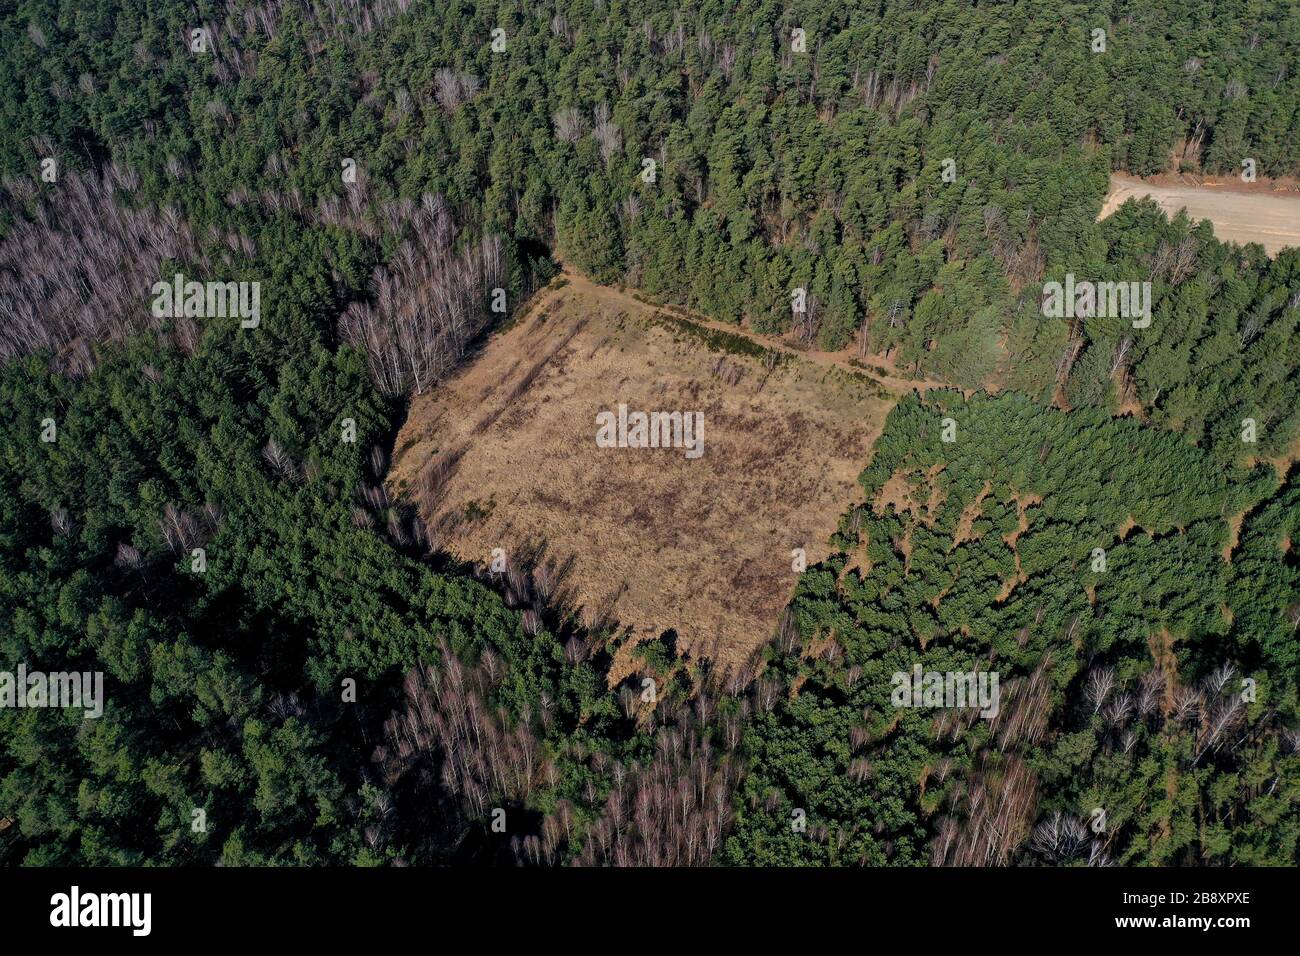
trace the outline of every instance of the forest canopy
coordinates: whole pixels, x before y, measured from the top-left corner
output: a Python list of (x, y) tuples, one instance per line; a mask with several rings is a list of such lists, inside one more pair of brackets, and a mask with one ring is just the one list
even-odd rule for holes
[[(933, 3), (499, 1), (478, 3), (23, 0), (0, 12), (0, 668), (104, 673), (104, 713), (0, 707), (0, 862), (8, 865), (505, 863), (527, 865), (1295, 865), (1300, 825), (1296, 438), (1300, 428), (1300, 252), (1221, 243), (1210, 226), (1138, 201), (1097, 222), (1111, 171), (1237, 174), (1248, 157), (1264, 177), (1300, 176), (1300, 16), (1289, 2)], [(829, 559), (801, 574), (788, 608), (746, 666), (725, 670), (676, 648), (671, 632), (634, 646), (606, 614), (565, 604), (564, 570), (545, 554), (516, 554), (503, 570), (458, 563), (384, 481), (407, 400), (452, 372), (562, 266), (808, 349), (839, 351), (951, 387), (900, 398), (860, 478), (865, 504), (847, 507)], [(922, 671), (998, 671), (1004, 697), (998, 715), (894, 706), (892, 676)], [(1067, 275), (1150, 284), (1152, 322), (1044, 316), (1042, 290)], [(259, 325), (151, 312), (152, 286), (175, 275), (260, 289)]]

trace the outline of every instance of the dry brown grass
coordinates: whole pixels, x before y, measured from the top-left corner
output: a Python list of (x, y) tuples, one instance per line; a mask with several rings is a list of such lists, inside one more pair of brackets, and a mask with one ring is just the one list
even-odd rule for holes
[[(569, 274), (567, 283), (543, 290), (518, 322), (489, 341), (479, 357), (446, 383), (414, 401), (396, 444), (389, 491), (417, 503), (435, 545), (466, 561), (486, 564), (494, 547), (513, 555), (537, 546), (567, 570), (561, 589), (585, 618), (612, 617), (638, 641), (674, 629), (681, 648), (737, 665), (771, 637), (795, 584), (791, 550), (804, 547), (809, 565), (825, 557), (839, 517), (862, 496), (856, 481), (894, 399), (867, 376), (829, 362), (788, 355), (782, 360), (710, 349), (704, 341), (630, 296)], [(704, 456), (691, 460), (679, 449), (602, 449), (595, 442), (597, 412), (616, 409), (620, 402), (635, 410), (704, 412)]]

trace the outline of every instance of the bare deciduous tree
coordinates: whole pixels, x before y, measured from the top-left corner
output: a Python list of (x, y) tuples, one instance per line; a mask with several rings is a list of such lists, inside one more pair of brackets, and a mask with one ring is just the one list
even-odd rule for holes
[(51, 527), (55, 534), (62, 537), (70, 535), (75, 528), (75, 524), (69, 512), (64, 507), (56, 507), (50, 511)]
[(275, 438), (270, 438), (262, 451), (263, 458), (279, 475), (287, 477), (292, 476), (296, 471), (296, 465), (292, 458)]
[(1085, 698), (1093, 707), (1094, 715), (1098, 712), (1115, 686), (1115, 676), (1112, 668), (1098, 668), (1090, 672), (1085, 687)]
[(476, 76), (458, 73), (450, 69), (440, 68), (434, 74), (434, 93), (439, 105), (449, 113), (475, 97), (480, 89), (480, 81)]
[(557, 139), (570, 144), (575, 143), (581, 138), (583, 130), (583, 119), (579, 109), (569, 107), (557, 111), (553, 116)]
[(502, 287), (505, 275), (500, 237), (487, 237), (459, 248), (450, 212), (441, 196), (426, 196), (418, 211), (395, 203), (386, 208), (388, 231), (410, 235), (399, 246), (389, 265), (377, 268), (372, 279), (373, 302), (351, 304), (339, 320), (340, 335), (351, 345), (367, 353), (374, 381), (386, 395), (401, 395), (411, 390), (420, 393), (462, 359), (465, 348), (488, 323), (490, 290)]
[(94, 344), (118, 340), (165, 323), (151, 314), (152, 287), (161, 280), (164, 261), (208, 265), (188, 224), (174, 211), (128, 206), (118, 201), (118, 194), (138, 188), (138, 177), (129, 169), (110, 163), (100, 174), (68, 172), (61, 178), (58, 189), (38, 200), (34, 218), (22, 208), (31, 199), (30, 184), (8, 179), (5, 184), (9, 196), (0, 206), (13, 220), (0, 243), (0, 362), (46, 349), (55, 352), (63, 368), (75, 374), (87, 373), (94, 364)]
[(183, 554), (200, 545), (204, 536), (204, 529), (200, 520), (169, 501), (164, 507), (164, 511), (158, 522), (163, 539), (173, 554)]
[(602, 102), (594, 110), (595, 123), (593, 129), (593, 135), (599, 146), (602, 159), (607, 167), (610, 164), (614, 156), (622, 147), (622, 134), (620, 128), (611, 120), (611, 113), (608, 105)]
[(146, 564), (142, 554), (135, 546), (125, 542), (118, 545), (114, 561), (117, 566), (125, 570), (141, 572)]

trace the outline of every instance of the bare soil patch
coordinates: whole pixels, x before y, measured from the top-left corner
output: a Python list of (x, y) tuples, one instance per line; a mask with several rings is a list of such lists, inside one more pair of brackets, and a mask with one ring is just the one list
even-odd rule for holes
[(1193, 220), (1209, 219), (1218, 238), (1238, 243), (1259, 242), (1271, 257), (1287, 246), (1300, 246), (1300, 194), (1289, 181), (1242, 183), (1238, 177), (1182, 177), (1165, 175), (1148, 180), (1112, 173), (1109, 192), (1098, 219), (1105, 219), (1128, 199), (1149, 196), (1171, 217), (1184, 207)]

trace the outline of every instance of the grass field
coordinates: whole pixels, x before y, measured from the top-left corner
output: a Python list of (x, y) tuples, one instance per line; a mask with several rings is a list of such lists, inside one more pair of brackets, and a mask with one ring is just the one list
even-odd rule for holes
[[(539, 553), (566, 570), (567, 601), (587, 619), (612, 616), (637, 641), (674, 628), (680, 647), (726, 664), (738, 663), (770, 637), (795, 583), (793, 549), (804, 548), (809, 565), (825, 556), (827, 539), (850, 503), (861, 498), (856, 481), (893, 401), (894, 391), (846, 361), (803, 355), (769, 345), (746, 333), (722, 333), (571, 273), (538, 294), (518, 321), (493, 337), (460, 373), (414, 402), (396, 445), (389, 491), (417, 502), (434, 544), (467, 561), (488, 564), (495, 547), (512, 556)], [(679, 448), (603, 448), (596, 445), (596, 415), (624, 403), (635, 411), (702, 411), (704, 453), (692, 460)]]

